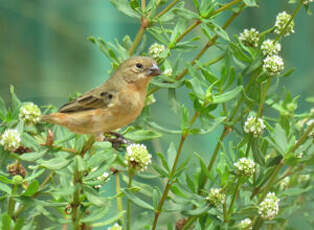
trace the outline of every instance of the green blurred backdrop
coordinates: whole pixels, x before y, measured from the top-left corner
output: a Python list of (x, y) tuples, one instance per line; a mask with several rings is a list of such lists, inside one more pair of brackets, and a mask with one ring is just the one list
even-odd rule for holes
[[(110, 68), (110, 64), (98, 48), (85, 39), (91, 35), (102, 37), (106, 41), (112, 41), (116, 38), (121, 40), (126, 33), (134, 38), (140, 23), (134, 19), (130, 19), (114, 9), (108, 0), (4, 0), (0, 0), (0, 95), (5, 101), (9, 101), (9, 85), (14, 85), (18, 96), (23, 101), (32, 101), (40, 105), (52, 104), (58, 107), (67, 100), (68, 96), (76, 92), (83, 92), (102, 83), (108, 77), (107, 72)], [(300, 94), (298, 111), (310, 110), (310, 105), (305, 102), (306, 97), (313, 96), (314, 80), (314, 19), (302, 12), (296, 18), (296, 33), (283, 40), (282, 45), (283, 49), (282, 54), (285, 60), (286, 69), (296, 66), (296, 71), (288, 78), (283, 78), (280, 83), (282, 87), (288, 87), (293, 96)], [(230, 34), (237, 34), (245, 28), (254, 27), (261, 31), (269, 27), (274, 23), (276, 14), (284, 10), (291, 12), (295, 6), (288, 4), (288, 0), (267, 1), (265, 0), (260, 2), (260, 7), (247, 9), (233, 24), (228, 30)], [(156, 94), (157, 102), (152, 107), (152, 113), (156, 120), (164, 125), (174, 125), (176, 117), (168, 105), (166, 92), (160, 91)], [(202, 137), (190, 137), (185, 148), (186, 155), (193, 152), (206, 153), (211, 152), (213, 147), (210, 140), (215, 139), (218, 132)], [(305, 223), (304, 224), (297, 214), (289, 223), (296, 229), (305, 229), (314, 228)], [(162, 141), (161, 149), (165, 150), (169, 144), (168, 138), (166, 142)], [(191, 5), (192, 0), (186, 0), (187, 7)], [(169, 136), (170, 140), (177, 141), (175, 137)], [(305, 209), (299, 212), (305, 214)], [(205, 38), (200, 42), (205, 43)], [(167, 115), (167, 121), (163, 121)], [(171, 114), (172, 119), (168, 119)]]

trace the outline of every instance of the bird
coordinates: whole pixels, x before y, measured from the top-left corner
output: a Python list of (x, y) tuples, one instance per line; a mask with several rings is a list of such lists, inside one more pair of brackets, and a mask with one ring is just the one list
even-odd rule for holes
[(148, 84), (152, 78), (161, 74), (161, 72), (155, 60), (149, 57), (143, 56), (133, 56), (122, 62), (112, 76), (100, 86), (90, 90), (73, 100), (65, 104), (55, 113), (41, 116), (41, 121), (63, 126), (75, 133), (96, 135), (97, 140), (101, 140), (104, 133), (109, 133), (115, 130), (126, 126), (136, 119), (140, 114), (145, 104), (146, 93)]

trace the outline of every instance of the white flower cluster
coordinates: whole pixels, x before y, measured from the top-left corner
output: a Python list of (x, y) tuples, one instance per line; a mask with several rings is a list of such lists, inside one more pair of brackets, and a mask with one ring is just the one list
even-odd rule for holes
[(247, 218), (244, 219), (240, 222), (239, 227), (240, 229), (251, 230), (252, 228), (252, 223), (251, 219)]
[(122, 227), (117, 223), (114, 224), (114, 225), (108, 228), (108, 230), (122, 230)]
[(247, 133), (252, 133), (254, 137), (257, 137), (262, 134), (262, 133), (266, 126), (264, 124), (263, 120), (261, 118), (257, 118), (252, 116), (249, 116), (246, 121), (244, 125), (244, 131)]
[(269, 192), (268, 194), (267, 192), (266, 198), (259, 204), (258, 211), (259, 215), (265, 220), (271, 220), (278, 214), (279, 210), (279, 203), (280, 199), (276, 197), (275, 193)]
[(302, 3), (305, 5), (307, 5), (314, 1), (314, 0), (307, 0)]
[(267, 56), (263, 61), (263, 70), (269, 74), (270, 75), (277, 75), (281, 73), (279, 72), (282, 72), (284, 68), (284, 64), (283, 60), (280, 56), (276, 55), (271, 55), (273, 56)]
[(280, 185), (279, 183), (280, 190), (284, 190), (288, 188), (289, 186), (290, 181), (290, 177), (285, 177), (285, 178), (281, 180)]
[(166, 49), (164, 45), (156, 43), (155, 43), (149, 47), (149, 55), (156, 59), (160, 57), (160, 56), (165, 50)]
[[(292, 16), (288, 14), (284, 11), (280, 13), (276, 16), (275, 29), (275, 31), (273, 31), (277, 34), (280, 34), (282, 31), (286, 26), (291, 17)], [(289, 36), (290, 34), (295, 32), (294, 29), (294, 21), (291, 21), (283, 35), (285, 36)]]
[(144, 171), (151, 162), (152, 155), (148, 153), (148, 151), (145, 145), (141, 144), (132, 144), (127, 147), (127, 152), (125, 156), (125, 161), (128, 166), (138, 171)]
[(225, 199), (226, 199), (225, 195), (222, 191), (222, 189), (216, 188), (212, 188), (209, 193), (207, 197), (206, 196), (206, 200), (208, 200), (210, 204), (218, 208), (218, 207), (224, 203), (225, 203)]
[(252, 29), (244, 29), (244, 30), (241, 34), (240, 32), (239, 38), (242, 42), (243, 44), (247, 46), (256, 47), (258, 46), (259, 38), (259, 32), (254, 28), (250, 28)]
[(20, 133), (15, 129), (7, 129), (0, 137), (0, 145), (2, 145), (3, 146), (5, 150), (12, 151), (13, 151), (19, 147), (20, 145), (21, 140)]
[(35, 124), (40, 121), (41, 112), (38, 106), (31, 102), (30, 102), (22, 105), (19, 111), (19, 118), (23, 120), (27, 123), (30, 123)]
[(255, 162), (250, 159), (246, 158), (241, 158), (233, 165), (236, 167), (236, 171), (237, 175), (242, 176), (246, 176), (248, 177), (253, 175), (255, 171)]
[(261, 49), (264, 55), (275, 55), (279, 53), (281, 49), (281, 44), (278, 42), (274, 42), (274, 40), (266, 39), (268, 40), (263, 41), (262, 46), (261, 44)]

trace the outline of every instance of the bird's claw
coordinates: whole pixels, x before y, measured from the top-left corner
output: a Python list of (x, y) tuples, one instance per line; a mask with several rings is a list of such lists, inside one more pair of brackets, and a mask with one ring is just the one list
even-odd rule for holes
[[(106, 141), (111, 142), (113, 148), (119, 151), (123, 146), (124, 145), (129, 145), (133, 143), (132, 141), (124, 137), (122, 134), (114, 132), (107, 132), (103, 140)], [(116, 138), (111, 138), (110, 136), (114, 136)]]

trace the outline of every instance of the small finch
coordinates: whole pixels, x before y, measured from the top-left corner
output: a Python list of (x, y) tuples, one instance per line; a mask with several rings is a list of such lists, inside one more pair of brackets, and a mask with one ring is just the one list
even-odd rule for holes
[(160, 74), (160, 70), (157, 64), (152, 58), (148, 57), (136, 56), (138, 57), (132, 57), (123, 62), (108, 80), (100, 86), (89, 91), (77, 98), (62, 106), (58, 112), (42, 116), (42, 120), (51, 123), (64, 126), (73, 132), (83, 134), (92, 134), (101, 137), (104, 133), (109, 132), (127, 125), (137, 118), (140, 114), (145, 104), (146, 90), (148, 84), (152, 77)]

